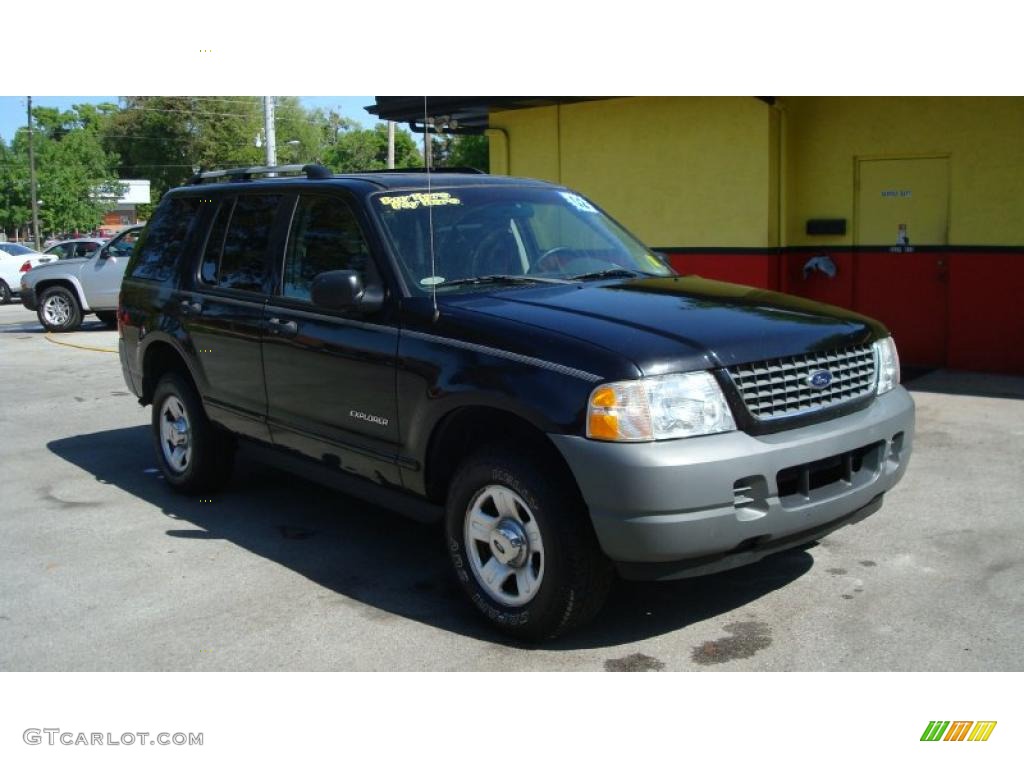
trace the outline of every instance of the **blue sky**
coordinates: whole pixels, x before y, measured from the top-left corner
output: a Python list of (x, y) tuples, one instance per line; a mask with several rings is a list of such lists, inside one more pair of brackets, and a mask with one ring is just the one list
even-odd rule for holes
[[(344, 116), (354, 119), (367, 126), (377, 122), (375, 118), (365, 111), (364, 107), (374, 103), (374, 96), (319, 96), (313, 97), (301, 96), (301, 102), (309, 108), (321, 107), (325, 109), (334, 108)], [(26, 98), (22, 96), (0, 96), (0, 137), (9, 142), (18, 128), (26, 124)], [(117, 102), (117, 96), (33, 96), (34, 105), (67, 109), (74, 104), (83, 103)]]

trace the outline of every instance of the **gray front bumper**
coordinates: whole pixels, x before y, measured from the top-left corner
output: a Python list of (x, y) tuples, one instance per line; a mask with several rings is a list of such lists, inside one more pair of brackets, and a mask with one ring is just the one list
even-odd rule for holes
[[(905, 471), (913, 445), (914, 405), (908, 393), (900, 386), (859, 412), (806, 427), (756, 437), (739, 432), (652, 443), (610, 443), (563, 435), (551, 436), (572, 470), (586, 502), (602, 548), (624, 575), (642, 578), (668, 578), (712, 572), (756, 560), (784, 546), (793, 546), (847, 523), (858, 521), (879, 507), (881, 494), (893, 487)], [(791, 492), (779, 497), (778, 472), (877, 444), (849, 480), (841, 479), (803, 493)]]

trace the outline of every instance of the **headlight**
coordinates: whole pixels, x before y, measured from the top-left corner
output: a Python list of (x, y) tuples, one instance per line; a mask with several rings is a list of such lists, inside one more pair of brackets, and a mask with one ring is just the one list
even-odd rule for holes
[(877, 388), (876, 393), (880, 395), (892, 390), (900, 381), (900, 367), (897, 349), (891, 336), (874, 342), (873, 346), (877, 375)]
[(587, 438), (612, 441), (646, 441), (688, 437), (730, 431), (737, 427), (718, 383), (709, 372), (683, 373), (600, 385), (592, 392), (588, 406), (587, 423)]

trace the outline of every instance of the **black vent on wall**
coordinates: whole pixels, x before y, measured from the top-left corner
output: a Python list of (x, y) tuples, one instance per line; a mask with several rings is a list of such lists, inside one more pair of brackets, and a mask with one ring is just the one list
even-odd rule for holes
[(846, 235), (846, 219), (808, 219), (806, 225), (806, 234), (811, 235)]

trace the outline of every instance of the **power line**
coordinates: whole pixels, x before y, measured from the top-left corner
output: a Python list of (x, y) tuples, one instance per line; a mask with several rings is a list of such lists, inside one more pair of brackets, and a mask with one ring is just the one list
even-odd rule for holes
[(144, 107), (130, 106), (121, 108), (118, 112), (147, 112), (170, 113), (181, 113), (196, 116), (220, 116), (250, 119), (254, 117), (258, 117), (258, 113), (255, 109), (252, 114), (233, 112), (217, 112), (195, 109), (156, 108), (152, 107)]

